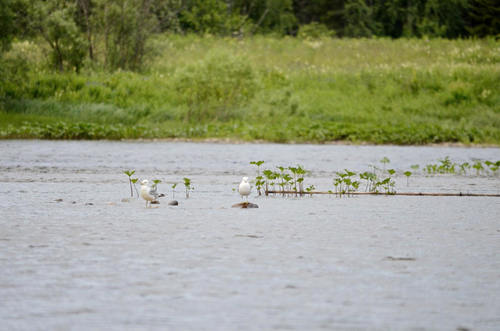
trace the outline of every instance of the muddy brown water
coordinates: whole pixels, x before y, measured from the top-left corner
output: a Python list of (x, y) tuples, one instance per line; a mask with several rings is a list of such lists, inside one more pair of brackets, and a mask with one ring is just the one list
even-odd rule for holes
[[(254, 176), (251, 160), (265, 160), (269, 166), (300, 164), (313, 172), (305, 181), (321, 190), (331, 189), (334, 172), (345, 168), (362, 172), (385, 156), (392, 160), (388, 167), (402, 172), (414, 164), (426, 165), (446, 156), (455, 161), (500, 160), (500, 148), (423, 147), (131, 142), (0, 141), (0, 328), (7, 330), (127, 330), (131, 329), (174, 330), (272, 330), (364, 329), (498, 330), (500, 325), (500, 198), (444, 197), (367, 196), (342, 199), (328, 196), (300, 197), (259, 197), (253, 192), (250, 201), (259, 204), (259, 209), (235, 209), (230, 206), (241, 201), (234, 189), (243, 175)], [(398, 191), (500, 193), (500, 178), (492, 176), (426, 176), (419, 174), (410, 178), (410, 187), (402, 175), (396, 177)], [(157, 208), (146, 209), (142, 200), (121, 201), (130, 195), (126, 177), (121, 171), (134, 168), (140, 178), (158, 178), (164, 181), (158, 187), (169, 195)], [(195, 189), (186, 200), (180, 183), (176, 190), (177, 207), (166, 204), (172, 197), (168, 182), (181, 181), (184, 176), (192, 179)]]

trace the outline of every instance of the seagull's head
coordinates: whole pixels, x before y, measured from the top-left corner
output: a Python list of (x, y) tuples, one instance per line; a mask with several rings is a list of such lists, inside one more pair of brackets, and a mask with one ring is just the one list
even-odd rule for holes
[(141, 185), (148, 185), (148, 180), (144, 179), (146, 180), (142, 180), (141, 183), (140, 181)]
[(244, 177), (241, 179), (245, 182), (248, 182), (248, 177)]

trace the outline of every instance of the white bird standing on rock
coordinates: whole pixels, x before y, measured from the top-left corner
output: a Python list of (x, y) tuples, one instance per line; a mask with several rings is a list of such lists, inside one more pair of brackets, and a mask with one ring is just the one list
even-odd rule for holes
[(248, 196), (250, 195), (251, 189), (250, 185), (248, 182), (248, 177), (243, 177), (241, 182), (239, 185), (238, 191), (241, 196), (242, 197), (246, 197), (247, 203), (248, 201)]
[(161, 197), (166, 196), (163, 194), (159, 194), (157, 191), (157, 187), (155, 184), (153, 187), (149, 187), (148, 184), (148, 180), (145, 180), (141, 181), (141, 190), (140, 194), (142, 198), (146, 201), (146, 209), (148, 206), (148, 201), (149, 203), (149, 207), (151, 207), (151, 203), (158, 203), (158, 198)]

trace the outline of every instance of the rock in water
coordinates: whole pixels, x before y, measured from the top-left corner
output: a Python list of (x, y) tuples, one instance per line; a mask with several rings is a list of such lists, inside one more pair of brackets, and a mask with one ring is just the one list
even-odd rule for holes
[(252, 203), (248, 202), (243, 202), (239, 203), (232, 205), (232, 208), (259, 208), (257, 204)]
[(178, 206), (178, 204), (179, 204), (177, 200), (171, 200), (173, 201), (169, 201), (168, 204), (169, 205), (174, 206)]

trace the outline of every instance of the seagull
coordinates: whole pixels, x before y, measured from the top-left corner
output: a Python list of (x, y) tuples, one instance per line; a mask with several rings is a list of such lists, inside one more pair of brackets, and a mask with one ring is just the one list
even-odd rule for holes
[(248, 177), (243, 177), (241, 182), (239, 185), (238, 192), (240, 193), (241, 197), (243, 197), (245, 196), (248, 203), (248, 196), (250, 195), (251, 189), (250, 185), (248, 182)]
[(157, 186), (149, 187), (148, 184), (148, 180), (144, 180), (142, 181), (141, 182), (141, 190), (140, 194), (142, 198), (146, 201), (146, 209), (148, 206), (148, 201), (149, 203), (149, 207), (151, 207), (151, 203), (158, 203), (158, 198), (166, 195), (157, 192)]

